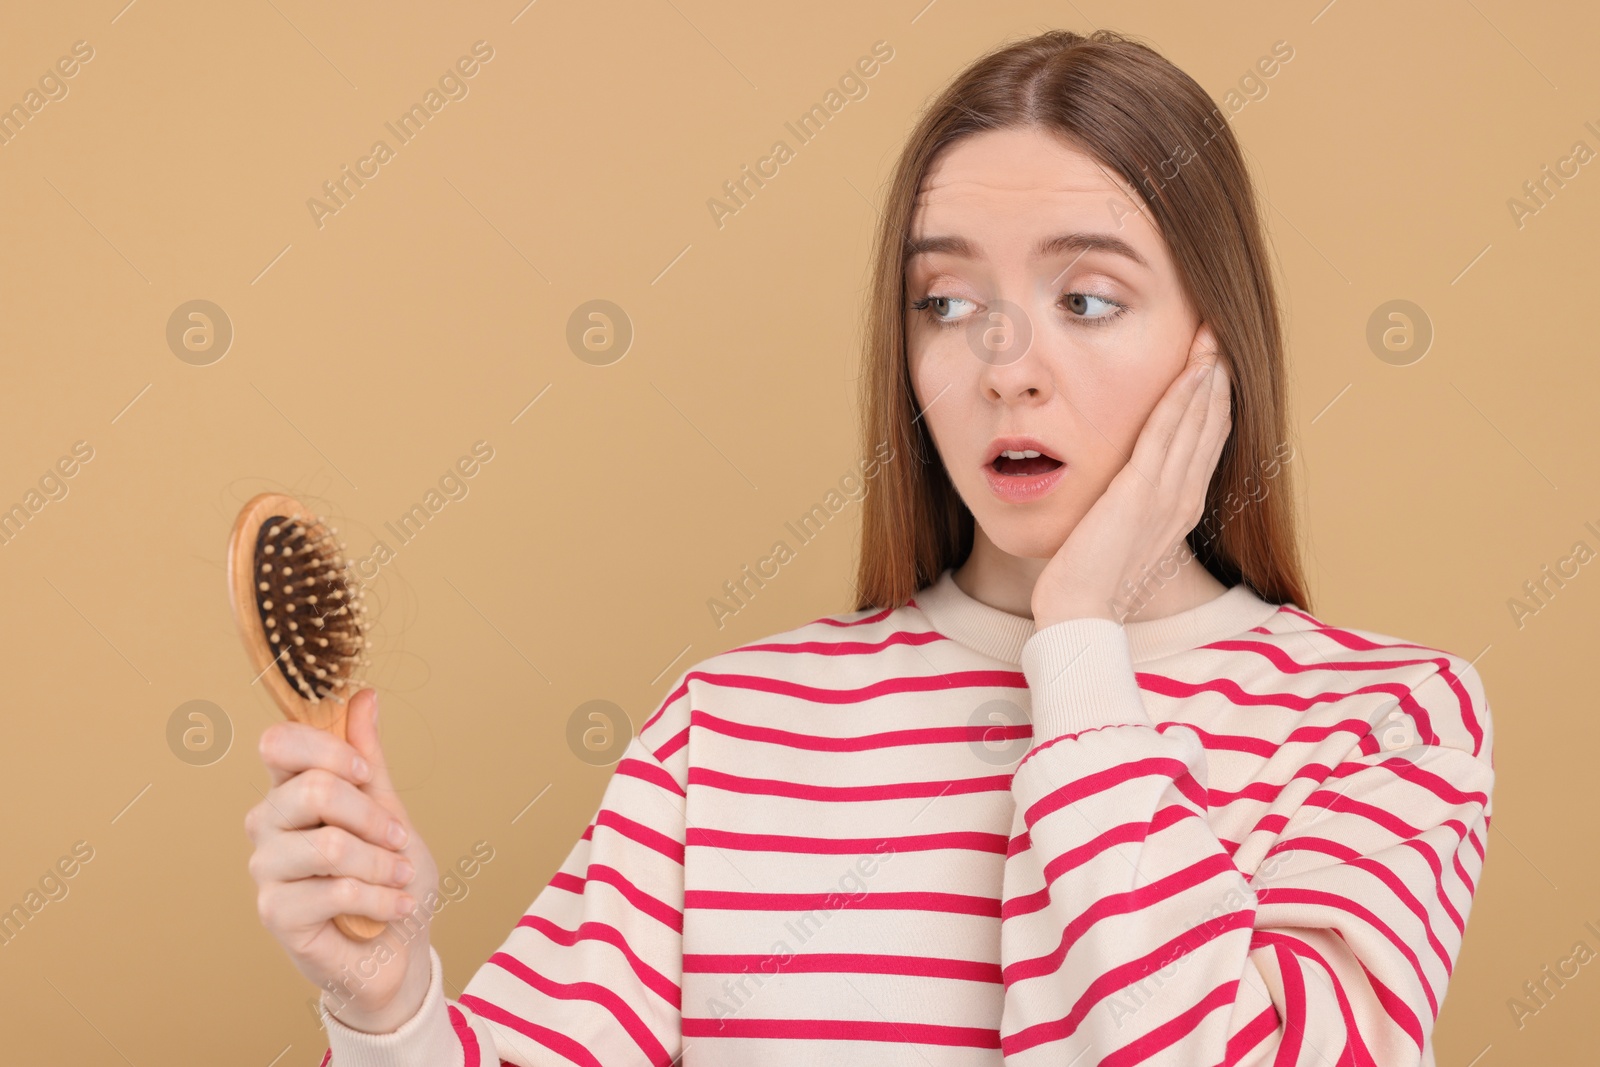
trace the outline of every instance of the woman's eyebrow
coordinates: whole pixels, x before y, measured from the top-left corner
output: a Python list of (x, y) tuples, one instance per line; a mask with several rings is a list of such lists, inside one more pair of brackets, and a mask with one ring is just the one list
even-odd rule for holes
[[(1082, 254), (1091, 251), (1100, 251), (1122, 256), (1146, 269), (1151, 269), (1145, 258), (1127, 242), (1113, 234), (1100, 232), (1074, 232), (1046, 237), (1039, 242), (1035, 255), (1041, 258), (1067, 253)], [(973, 244), (963, 237), (955, 235), (934, 235), (906, 241), (907, 259), (924, 254), (943, 253), (970, 259), (981, 258)]]

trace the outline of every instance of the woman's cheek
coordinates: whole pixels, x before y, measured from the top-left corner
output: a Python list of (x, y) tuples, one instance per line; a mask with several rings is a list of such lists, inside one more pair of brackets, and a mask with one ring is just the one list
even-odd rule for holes
[(909, 367), (914, 396), (918, 412), (924, 415), (923, 422), (936, 450), (948, 468), (950, 464), (946, 460), (952, 435), (959, 432), (961, 417), (955, 397), (945, 394), (955, 373), (948, 358), (936, 353), (913, 353), (909, 357)]
[(1111, 455), (1127, 456), (1150, 407), (1148, 379), (1135, 364), (1120, 358), (1104, 358), (1103, 354), (1095, 358), (1083, 357), (1066, 385), (1072, 407), (1081, 414), (1083, 425), (1077, 428), (1080, 439)]
[(927, 410), (936, 398), (953, 385), (959, 385), (961, 373), (975, 373), (970, 357), (962, 359), (963, 350), (958, 351), (954, 346), (927, 339), (919, 339), (910, 357), (910, 372), (919, 410)]
[(930, 367), (923, 343), (907, 328), (907, 364), (915, 398), (919, 410), (926, 409), (927, 401), (934, 393), (929, 391)]
[(1118, 337), (1114, 357), (1105, 365), (1106, 404), (1114, 413), (1107, 416), (1119, 430), (1116, 434), (1107, 434), (1121, 443), (1125, 454), (1130, 453), (1150, 415), (1182, 370), (1187, 360), (1187, 350), (1169, 330), (1153, 329), (1148, 322), (1140, 321), (1128, 337)]

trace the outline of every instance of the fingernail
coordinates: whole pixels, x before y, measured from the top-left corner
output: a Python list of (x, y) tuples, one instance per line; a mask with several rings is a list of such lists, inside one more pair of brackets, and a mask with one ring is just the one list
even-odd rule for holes
[(396, 877), (400, 884), (407, 884), (412, 878), (414, 874), (414, 869), (411, 863), (406, 860), (401, 860), (396, 867)]
[(356, 778), (361, 781), (366, 781), (370, 775), (370, 768), (367, 762), (362, 758), (358, 756), (352, 760), (352, 769)]
[(408, 833), (398, 820), (393, 820), (390, 824), (387, 834), (387, 840), (392, 848), (403, 848), (408, 838)]
[(1198, 381), (1203, 379), (1210, 373), (1213, 363), (1203, 361), (1199, 365), (1192, 373), (1194, 380)]
[(412, 911), (415, 906), (413, 898), (408, 894), (401, 894), (396, 901), (396, 918), (403, 917)]
[(373, 712), (373, 723), (375, 729), (378, 722), (378, 717), (380, 709), (379, 704), (377, 691), (373, 689), (373, 694), (371, 699)]

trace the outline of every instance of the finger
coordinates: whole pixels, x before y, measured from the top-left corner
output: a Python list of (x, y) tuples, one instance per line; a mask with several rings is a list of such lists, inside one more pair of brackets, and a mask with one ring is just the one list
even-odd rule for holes
[(1212, 404), (1213, 383), (1218, 376), (1219, 367), (1213, 362), (1189, 398), (1181, 418), (1168, 444), (1161, 471), (1163, 485), (1181, 486), (1185, 480), (1199, 446)]
[(252, 877), (261, 885), (319, 876), (346, 876), (377, 885), (405, 888), (415, 876), (414, 866), (409, 859), (388, 849), (375, 846), (336, 826), (324, 826), (299, 832), (274, 834), (251, 855), (248, 866)]
[(363, 915), (382, 922), (389, 922), (411, 913), (416, 905), (410, 894), (404, 890), (374, 885), (353, 878), (334, 877), (330, 878), (308, 878), (290, 882), (269, 884), (258, 892), (258, 911), (264, 925), (274, 930), (314, 930), (341, 913)]
[(1190, 482), (1199, 482), (1199, 492), (1203, 494), (1222, 451), (1232, 427), (1231, 410), (1231, 369), (1224, 360), (1219, 362), (1212, 376), (1211, 388), (1207, 390), (1208, 398), (1205, 422), (1186, 478)]
[(1225, 439), (1229, 399), (1229, 370), (1227, 361), (1213, 350), (1208, 357), (1211, 371), (1192, 397), (1167, 458), (1168, 465), (1163, 471), (1163, 477), (1187, 487), (1194, 481), (1200, 468), (1205, 470), (1197, 475), (1207, 479), (1223, 442), (1217, 439), (1220, 431)]
[(259, 752), (275, 787), (307, 769), (319, 768), (358, 784), (368, 781), (372, 776), (371, 765), (354, 746), (327, 731), (299, 722), (286, 721), (273, 724), (263, 731), (259, 744)]
[(1204, 375), (1199, 373), (1209, 367), (1214, 353), (1214, 338), (1207, 325), (1203, 324), (1197, 331), (1183, 369), (1174, 379), (1148, 418), (1135, 444), (1132, 460), (1142, 470), (1165, 472), (1172, 441), (1204, 380)]
[(394, 787), (389, 773), (387, 760), (381, 745), (377, 723), (379, 710), (378, 693), (370, 687), (361, 689), (351, 700), (347, 708), (346, 733), (347, 739), (368, 762), (373, 770), (371, 779), (361, 789), (398, 820), (409, 834), (411, 827), (405, 808)]
[(310, 829), (322, 825), (338, 826), (378, 846), (397, 850), (405, 839), (404, 825), (373, 798), (354, 785), (321, 769), (312, 768), (269, 792), (257, 809), (250, 831), (258, 841), (265, 841), (274, 833)]

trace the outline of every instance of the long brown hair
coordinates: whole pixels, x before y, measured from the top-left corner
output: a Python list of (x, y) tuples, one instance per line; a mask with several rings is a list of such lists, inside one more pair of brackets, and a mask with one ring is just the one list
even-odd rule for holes
[(957, 493), (916, 406), (904, 344), (906, 248), (917, 192), (937, 154), (968, 133), (1012, 127), (1041, 127), (1064, 137), (1143, 194), (1143, 208), (1163, 236), (1194, 307), (1212, 330), (1231, 371), (1234, 424), (1207, 492), (1204, 518), (1186, 538), (1197, 559), (1224, 585), (1244, 582), (1264, 599), (1310, 609), (1296, 537), (1287, 435), (1283, 341), (1277, 300), (1251, 179), (1227, 120), (1195, 81), (1147, 45), (1104, 28), (1086, 36), (1061, 29), (997, 48), (962, 71), (924, 113), (899, 156), (876, 234), (864, 322), (861, 436), (867, 453), (894, 447), (864, 499), (855, 610), (893, 608), (969, 556), (975, 520)]

